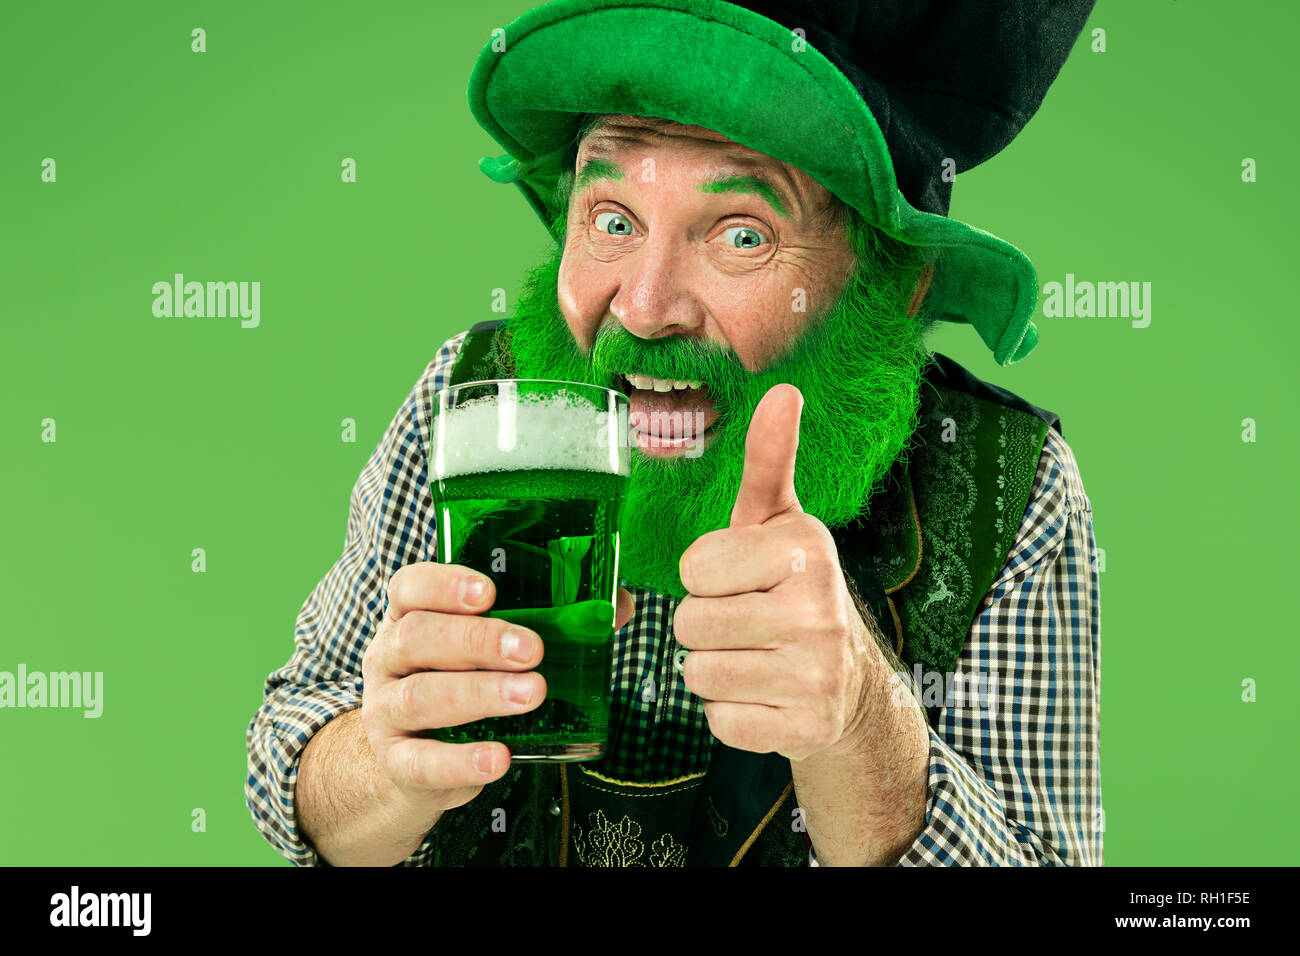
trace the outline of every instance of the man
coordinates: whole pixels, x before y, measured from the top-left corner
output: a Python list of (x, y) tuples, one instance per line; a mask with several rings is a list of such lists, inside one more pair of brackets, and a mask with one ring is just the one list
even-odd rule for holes
[[(551, 3), (507, 27), (505, 50), (485, 50), (470, 85), (475, 114), (511, 155), (483, 167), (496, 180), (517, 183), (558, 238), (554, 255), (530, 275), (511, 320), (453, 337), (426, 371), (357, 483), (346, 551), (303, 608), (294, 658), (268, 680), (266, 702), (250, 726), (249, 806), (264, 835), (294, 862), (543, 865), (1100, 863), (1097, 721), (1099, 631), (1090, 508), (1056, 416), (977, 380), (924, 346), (923, 330), (938, 317), (971, 322), (1005, 365), (1034, 347), (1032, 269), (1012, 246), (949, 219), (942, 159), (958, 155), (960, 169), (995, 153), (1034, 112), (1091, 4), (1022, 4), (1017, 17), (991, 17), (975, 3), (931, 17), (920, 5), (865, 4), (844, 22), (712, 2)], [(545, 694), (538, 635), (483, 617), (494, 596), (486, 576), (434, 562), (427, 499), (428, 410), (434, 388), (501, 375), (587, 381), (629, 393), (637, 443), (625, 515), (609, 753), (590, 765), (512, 766), (503, 744), (440, 744), (419, 731), (535, 708)], [(900, 36), (928, 42), (915, 60), (952, 69), (955, 35), (1013, 69), (948, 80), (977, 114), (982, 92), (998, 123), (953, 122), (937, 76), (918, 84), (890, 55)], [(826, 24), (877, 71), (858, 69)], [(595, 44), (618, 55), (576, 69)], [(874, 117), (893, 108), (892, 141)], [(800, 112), (773, 109), (779, 95)]]

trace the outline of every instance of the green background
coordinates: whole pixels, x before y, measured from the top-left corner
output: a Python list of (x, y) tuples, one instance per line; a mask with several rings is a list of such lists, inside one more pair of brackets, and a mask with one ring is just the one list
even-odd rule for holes
[[(527, 3), (273, 5), (262, 3), (10, 5), (0, 32), (0, 443), (5, 511), (0, 669), (104, 671), (104, 716), (93, 721), (72, 710), (0, 710), (0, 862), (11, 864), (284, 864), (256, 831), (244, 803), (245, 733), (267, 674), (290, 656), (298, 608), (341, 551), (351, 488), (376, 442), (443, 340), (492, 314), (492, 289), (514, 290), (547, 239), (514, 187), (493, 185), (475, 169), (479, 157), (498, 152), (467, 113), (464, 87), (478, 50)], [(1042, 319), (1039, 348), (1015, 367), (1000, 369), (969, 326), (943, 326), (933, 344), (981, 376), (1059, 414), (1084, 478), (1107, 568), (1102, 576), (1102, 778), (1107, 864), (1285, 864), (1296, 861), (1295, 669), (1296, 383), (1286, 369), (1298, 341), (1289, 286), (1295, 249), (1286, 215), (1297, 209), (1293, 44), (1299, 17), (1290, 3), (1118, 2), (1101, 2), (1038, 116), (1002, 155), (957, 179), (951, 214), (1023, 247), (1045, 281), (1151, 281), (1151, 326), (1116, 318)], [(155, 319), (151, 285), (178, 272), (192, 279), (261, 281), (261, 327), (242, 330), (237, 319)], [(357, 159), (358, 183), (340, 182), (341, 158)], [(57, 183), (40, 182), (42, 158), (57, 159)], [(190, 52), (193, 27), (207, 30), (207, 53)], [(1258, 161), (1258, 182), (1241, 181), (1242, 158)], [(57, 420), (57, 443), (41, 442), (42, 419)], [(192, 548), (206, 549), (207, 572), (191, 572)], [(1106, 53), (1091, 51), (1093, 27), (1106, 29)], [(1258, 701), (1242, 702), (1242, 679), (1256, 679)], [(342, 419), (356, 419), (356, 443), (341, 441)], [(1242, 442), (1242, 419), (1257, 421), (1257, 442)], [(206, 810), (206, 832), (191, 831), (192, 809)]]

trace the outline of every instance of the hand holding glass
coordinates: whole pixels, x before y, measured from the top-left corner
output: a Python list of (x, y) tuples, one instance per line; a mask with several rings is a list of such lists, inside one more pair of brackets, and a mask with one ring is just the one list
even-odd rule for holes
[(497, 598), (486, 616), (504, 619), (536, 631), (543, 641), (543, 659), (536, 669), (548, 684), (544, 701), (528, 712), (428, 731), (436, 739), (453, 743), (504, 741), (516, 761), (584, 760), (602, 757), (608, 734), (611, 658), (618, 590), (618, 524), (629, 472), (628, 399), (619, 392), (577, 383), (531, 380), (500, 380), (464, 384), (437, 392), (431, 425), (433, 471), (430, 482), (437, 526), (436, 561), (469, 567), (493, 579)]

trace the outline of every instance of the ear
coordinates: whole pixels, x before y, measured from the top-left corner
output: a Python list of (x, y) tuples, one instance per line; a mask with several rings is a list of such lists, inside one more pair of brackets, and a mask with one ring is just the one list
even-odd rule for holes
[(910, 318), (916, 315), (928, 291), (933, 274), (933, 266), (927, 264), (922, 271), (909, 303), (907, 316)]

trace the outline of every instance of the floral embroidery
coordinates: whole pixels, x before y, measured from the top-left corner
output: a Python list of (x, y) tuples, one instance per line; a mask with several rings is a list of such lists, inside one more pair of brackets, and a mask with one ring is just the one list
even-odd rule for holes
[(597, 810), (589, 816), (589, 845), (581, 827), (575, 823), (573, 827), (573, 843), (575, 854), (584, 866), (607, 867), (641, 865), (636, 862), (645, 849), (639, 838), (641, 834), (641, 826), (626, 815), (617, 825), (611, 825), (602, 810)]
[(596, 810), (588, 816), (588, 830), (584, 833), (583, 828), (575, 822), (572, 829), (573, 848), (576, 858), (586, 867), (629, 867), (636, 866), (679, 867), (685, 865), (686, 848), (665, 832), (651, 846), (647, 860), (641, 861), (646, 848), (641, 840), (642, 826), (625, 814), (617, 824), (611, 824), (602, 810)]
[(652, 866), (663, 867), (680, 867), (685, 866), (686, 848), (675, 841), (671, 834), (664, 833), (651, 845), (650, 860)]

